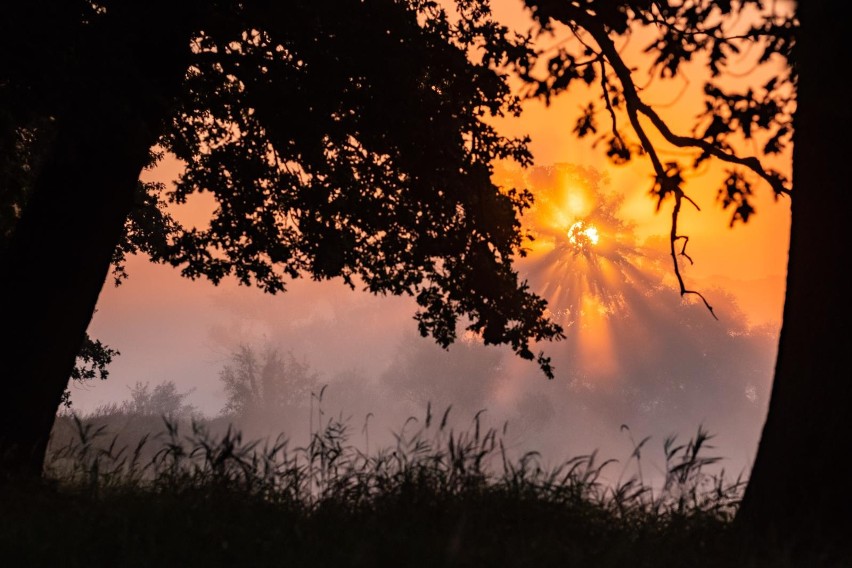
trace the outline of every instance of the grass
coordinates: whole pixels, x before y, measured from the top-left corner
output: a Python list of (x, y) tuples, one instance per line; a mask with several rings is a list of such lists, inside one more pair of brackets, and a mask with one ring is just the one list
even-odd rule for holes
[[(757, 553), (740, 542), (730, 525), (745, 484), (708, 471), (718, 458), (707, 454), (709, 436), (701, 427), (689, 441), (665, 440), (666, 474), (660, 487), (653, 487), (642, 478), (641, 453), (648, 440), (639, 441), (625, 463), (600, 459), (594, 452), (547, 467), (536, 452), (512, 456), (503, 443), (503, 431), (482, 426), (477, 416), (469, 430), (457, 431), (429, 411), (423, 421), (410, 419), (395, 436), (395, 443), (368, 455), (349, 441), (349, 424), (331, 419), (301, 447), (282, 437), (272, 440), (245, 440), (234, 428), (215, 435), (201, 422), (182, 423), (165, 419), (160, 434), (143, 435), (133, 444), (123, 444), (104, 427), (76, 417), (70, 419), (76, 434), (51, 447), (44, 483), (32, 488), (3, 487), (0, 550), (6, 566), (307, 566), (480, 567), (573, 566), (606, 567), (798, 566), (780, 548)], [(616, 482), (605, 482), (605, 474), (617, 467), (621, 472)]]

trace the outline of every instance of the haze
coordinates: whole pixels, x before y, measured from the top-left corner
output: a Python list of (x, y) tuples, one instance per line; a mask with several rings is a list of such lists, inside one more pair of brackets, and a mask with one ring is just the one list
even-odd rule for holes
[[(373, 297), (337, 282), (292, 281), (286, 294), (271, 296), (227, 281), (216, 287), (207, 282), (182, 279), (177, 270), (132, 257), (128, 263), (129, 279), (119, 287), (105, 286), (89, 333), (120, 351), (107, 381), (71, 386), (73, 409), (85, 413), (111, 401), (124, 401), (135, 383), (172, 381), (204, 415), (220, 414), (226, 398), (219, 374), (240, 346), (290, 353), (318, 374), (319, 384), (329, 384), (323, 403), (326, 414), (351, 417), (353, 436), (364, 436), (362, 426), (369, 414), (375, 444), (411, 416), (423, 417), (428, 402), (437, 414), (452, 404), (451, 417), (463, 428), (477, 413), (496, 426), (508, 421), (509, 438), (518, 450), (538, 450), (555, 460), (599, 449), (604, 456), (627, 458), (633, 440), (653, 435), (649, 447), (659, 447), (667, 434), (690, 437), (701, 423), (715, 435), (714, 443), (729, 472), (746, 471), (755, 451), (768, 400), (781, 315), (789, 229), (789, 202), (774, 203), (765, 191), (756, 201), (757, 214), (747, 225), (728, 228), (729, 216), (714, 201), (718, 171), (711, 168), (689, 183), (702, 212), (686, 210), (681, 219), (695, 265), (682, 267), (690, 288), (701, 290), (716, 311), (717, 321), (700, 302), (678, 297), (668, 254), (668, 210), (656, 214), (650, 196), (650, 166), (640, 161), (614, 168), (588, 141), (577, 141), (571, 129), (583, 92), (553, 102), (551, 106), (530, 102), (521, 118), (500, 125), (510, 134), (530, 133), (536, 166), (526, 172), (500, 164), (496, 174), (507, 185), (524, 184), (536, 194), (536, 205), (524, 218), (525, 226), (537, 236), (527, 258), (517, 261), (521, 274), (551, 302), (551, 311), (566, 325), (566, 341), (539, 346), (553, 358), (557, 377), (549, 382), (535, 365), (515, 358), (509, 350), (482, 346), (476, 337), (464, 336), (446, 352), (416, 334), (415, 303), (409, 298)], [(595, 226), (599, 240), (583, 249), (570, 241), (568, 229), (581, 220)], [(201, 196), (178, 213), (185, 221), (202, 223), (209, 205)], [(147, 177), (169, 183), (179, 174), (180, 164), (167, 160)], [(675, 124), (688, 124), (690, 113), (675, 106), (668, 117)], [(298, 416), (288, 426), (302, 430), (307, 418)], [(687, 103), (694, 94), (687, 86), (677, 101)], [(661, 92), (657, 103), (673, 98)]]

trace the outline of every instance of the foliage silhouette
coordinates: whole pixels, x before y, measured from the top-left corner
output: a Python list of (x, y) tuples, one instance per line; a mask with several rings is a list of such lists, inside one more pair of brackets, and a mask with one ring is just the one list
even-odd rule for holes
[(229, 362), (220, 371), (219, 378), (225, 390), (226, 400), (222, 413), (237, 424), (245, 431), (252, 432), (255, 428), (294, 431), (298, 421), (305, 422), (310, 419), (308, 411), (313, 393), (320, 390), (319, 377), (304, 361), (300, 361), (291, 353), (282, 356), (277, 349), (269, 347), (259, 353), (257, 349), (242, 344), (232, 355)]
[[(0, 532), (0, 547), (19, 552), (30, 562), (45, 563), (61, 550), (67, 564), (76, 565), (85, 557), (123, 564), (159, 562), (192, 565), (275, 564), (290, 559), (297, 564), (446, 566), (494, 564), (559, 566), (569, 557), (590, 565), (681, 566), (750, 565), (751, 556), (731, 546), (730, 520), (742, 493), (742, 481), (708, 473), (704, 467), (715, 460), (704, 429), (682, 444), (673, 436), (666, 440), (667, 484), (655, 488), (642, 481), (639, 451), (625, 461), (623, 478), (614, 484), (604, 480), (606, 471), (620, 466), (617, 459), (601, 459), (595, 452), (570, 458), (551, 467), (534, 451), (518, 453), (508, 450), (500, 432), (477, 417), (466, 428), (456, 429), (428, 409), (425, 416), (411, 416), (392, 443), (367, 454), (350, 440), (349, 424), (329, 419), (304, 445), (284, 436), (248, 440), (232, 428), (214, 434), (202, 420), (189, 425), (168, 420), (157, 432), (125, 447), (116, 444), (109, 428), (93, 428), (88, 418), (72, 418), (76, 434), (50, 447), (46, 471), (58, 488), (44, 498), (45, 509), (25, 509), (23, 525), (51, 526), (49, 519), (66, 519), (81, 508), (63, 505), (77, 499), (96, 524), (102, 544), (99, 549), (92, 538), (58, 536), (51, 547), (28, 546), (34, 534), (23, 530), (18, 542), (14, 526)], [(227, 548), (175, 549), (176, 539), (192, 538), (199, 532), (230, 543)], [(771, 558), (785, 560), (785, 551), (771, 550)], [(124, 524), (103, 521), (123, 514)], [(2, 495), (12, 507), (18, 507), (14, 496)], [(157, 540), (157, 546), (138, 546), (149, 538)], [(243, 545), (244, 533), (251, 536), (254, 546)]]
[[(413, 293), (423, 307), (419, 329), (445, 345), (455, 339), (455, 324), (464, 315), (488, 343), (508, 343), (523, 357), (533, 357), (529, 341), (559, 337), (560, 329), (542, 318), (543, 304), (518, 281), (509, 261), (521, 244), (517, 214), (530, 204), (524, 191), (499, 191), (490, 182), (490, 160), (509, 157), (528, 164), (524, 141), (497, 136), (483, 119), (516, 110), (518, 104), (492, 65), (511, 62), (530, 85), (532, 96), (551, 97), (576, 81), (600, 84), (607, 128), (600, 141), (617, 164), (640, 154), (653, 164), (652, 191), (660, 207), (672, 203), (671, 256), (682, 294), (704, 296), (686, 286), (678, 262), (691, 262), (677, 219), (683, 206), (694, 205), (684, 187), (687, 170), (713, 158), (730, 167), (718, 193), (721, 204), (732, 210), (732, 222), (748, 220), (754, 212), (751, 196), (757, 179), (777, 196), (793, 195), (788, 179), (733, 149), (738, 140), (758, 140), (762, 155), (781, 153), (793, 139), (793, 186), (798, 188), (792, 201), (792, 232), (784, 316), (771, 407), (743, 508), (742, 521), (781, 540), (806, 533), (818, 545), (823, 540), (846, 540), (851, 500), (831, 490), (843, 485), (838, 448), (846, 448), (850, 402), (847, 323), (852, 315), (848, 294), (836, 290), (844, 279), (841, 258), (850, 208), (846, 164), (850, 115), (841, 102), (847, 92), (848, 48), (842, 19), (829, 5), (802, 2), (731, 35), (728, 25), (748, 21), (747, 15), (781, 5), (756, 1), (684, 2), (526, 0), (542, 32), (562, 23), (578, 39), (573, 52), (562, 45), (546, 61), (539, 76), (524, 38), (514, 38), (492, 22), (479, 2), (463, 3), (461, 21), (448, 19), (431, 3), (289, 3), (286, 9), (263, 3), (18, 2), (0, 25), (0, 48), (7, 54), (0, 68), (0, 147), (4, 149), (0, 299), (11, 339), (3, 344), (6, 381), (17, 403), (0, 425), (3, 468), (38, 474), (50, 427), (111, 260), (147, 251), (156, 260), (179, 265), (188, 277), (236, 278), (271, 291), (283, 290), (285, 276), (341, 277), (352, 285), (362, 280), (372, 293)], [(675, 133), (645, 101), (613, 39), (633, 34), (634, 25), (655, 35), (646, 52), (660, 79), (676, 76), (691, 61), (704, 63), (713, 78), (706, 85), (706, 112), (690, 137)], [(172, 198), (180, 202), (196, 190), (210, 191), (220, 204), (208, 229), (182, 229), (157, 206), (165, 198), (157, 188), (138, 188), (139, 173), (157, 142), (189, 165)], [(757, 64), (786, 60), (789, 72), (768, 78), (758, 89), (729, 92), (720, 77), (732, 55), (758, 44)], [(664, 162), (649, 129), (677, 148), (694, 149), (693, 163)], [(576, 134), (588, 137), (605, 131), (596, 120), (595, 105), (576, 124)], [(810, 462), (807, 479), (788, 464)], [(618, 126), (625, 116), (638, 142)]]
[(135, 415), (165, 417), (169, 419), (189, 419), (198, 413), (197, 409), (191, 404), (186, 401), (192, 391), (180, 392), (173, 381), (164, 381), (151, 388), (149, 383), (137, 382), (131, 390), (130, 397), (119, 406), (122, 413)]
[[(493, 159), (531, 162), (525, 139), (503, 138), (490, 123), (491, 118), (519, 112), (518, 99), (510, 91), (502, 66), (530, 54), (526, 41), (492, 20), (486, 0), (458, 2), (449, 14), (435, 3), (421, 1), (267, 2), (105, 2), (40, 0), (15, 4), (0, 22), (0, 48), (6, 53), (0, 71), (0, 147), (4, 148), (0, 300), (6, 328), (15, 332), (3, 345), (4, 375), (17, 405), (0, 423), (0, 467), (5, 475), (39, 476), (51, 424), (111, 264), (122, 278), (125, 255), (138, 252), (180, 268), (184, 276), (219, 281), (230, 276), (273, 293), (285, 290), (288, 277), (337, 278), (375, 294), (407, 294), (416, 298), (418, 330), (445, 347), (455, 340), (459, 322), (489, 343), (505, 343), (552, 375), (548, 357), (532, 350), (533, 342), (561, 338), (561, 328), (545, 317), (545, 303), (520, 280), (511, 263), (524, 241), (518, 217), (533, 199), (523, 188), (499, 188), (490, 180)], [(168, 214), (167, 203), (181, 203), (197, 192), (209, 192), (218, 204), (206, 228), (182, 227)], [(138, 181), (141, 170), (155, 163), (165, 150), (187, 163), (174, 191)]]
[[(837, 284), (845, 280), (841, 261), (851, 204), (847, 170), (851, 114), (843, 101), (847, 95), (850, 51), (839, 16), (832, 5), (810, 2), (781, 3), (746, 0), (718, 2), (649, 2), (629, 0), (617, 2), (525, 0), (540, 33), (547, 35), (559, 28), (570, 38), (537, 58), (545, 69), (531, 65), (518, 69), (534, 97), (548, 99), (577, 81), (600, 86), (600, 96), (578, 119), (574, 132), (580, 136), (595, 136), (616, 164), (638, 156), (649, 160), (655, 173), (651, 191), (659, 207), (671, 205), (670, 252), (682, 295), (697, 295), (712, 312), (711, 303), (699, 292), (686, 287), (679, 264), (692, 261), (685, 248), (689, 240), (677, 224), (683, 206), (696, 206), (686, 189), (687, 174), (711, 159), (720, 161), (726, 168), (717, 196), (722, 206), (732, 211), (731, 224), (747, 221), (754, 214), (753, 191), (762, 183), (777, 197), (790, 196), (792, 219), (783, 322), (768, 414), (739, 519), (740, 527), (770, 542), (820, 550), (827, 546), (849, 550), (850, 515), (836, 513), (851, 508), (852, 497), (834, 491), (845, 479), (838, 449), (847, 447), (850, 430), (847, 414), (852, 401), (852, 385), (841, 377), (848, 375), (849, 336), (845, 331), (852, 314), (850, 295), (837, 292)], [(703, 106), (690, 135), (678, 134), (645, 99), (637, 70), (644, 54), (652, 82), (680, 77), (690, 65), (704, 67)], [(764, 165), (771, 156), (786, 156), (792, 141), (792, 181)], [(753, 65), (748, 72), (759, 82), (753, 86), (741, 75), (725, 78), (744, 58)], [(628, 60), (615, 40), (642, 41), (636, 60)], [(662, 159), (662, 147), (692, 151), (691, 159), (667, 162)], [(735, 148), (754, 148), (756, 155), (743, 154)], [(800, 463), (810, 464), (804, 473), (791, 465)]]
[[(76, 361), (69, 378), (73, 381), (83, 382), (98, 378), (105, 381), (109, 376), (108, 367), (116, 356), (120, 355), (120, 352), (107, 346), (99, 340), (92, 338), (86, 333), (82, 347), (77, 355)], [(61, 402), (65, 408), (70, 408), (72, 404), (70, 390), (66, 388), (62, 395)]]

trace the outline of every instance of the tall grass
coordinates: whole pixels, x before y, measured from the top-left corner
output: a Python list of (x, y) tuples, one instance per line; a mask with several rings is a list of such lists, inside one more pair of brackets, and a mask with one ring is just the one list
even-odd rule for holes
[[(549, 467), (537, 452), (514, 453), (505, 446), (505, 428), (486, 427), (477, 414), (467, 429), (457, 430), (448, 424), (448, 410), (435, 416), (429, 407), (424, 417), (409, 419), (394, 435), (394, 443), (367, 453), (350, 440), (351, 425), (339, 419), (328, 419), (300, 446), (283, 437), (247, 440), (234, 428), (214, 435), (202, 421), (182, 422), (165, 418), (161, 432), (144, 435), (133, 445), (124, 445), (106, 428), (73, 416), (75, 435), (51, 449), (45, 472), (51, 489), (24, 495), (4, 487), (5, 524), (0, 534), (0, 561), (15, 558), (20, 562), (6, 565), (132, 566), (759, 566), (753, 556), (742, 555), (732, 539), (730, 525), (745, 486), (743, 480), (707, 471), (719, 458), (708, 453), (710, 436), (702, 427), (686, 442), (671, 436), (663, 442), (666, 461), (664, 482), (654, 487), (642, 477), (642, 452), (650, 440), (637, 442), (627, 460), (602, 459), (595, 453), (578, 456)], [(792, 565), (779, 556), (772, 565)]]
[(665, 517), (701, 514), (728, 521), (734, 515), (745, 482), (705, 471), (720, 458), (706, 455), (710, 434), (700, 426), (694, 438), (680, 444), (674, 435), (664, 441), (666, 471), (663, 486), (654, 488), (642, 476), (641, 451), (650, 438), (637, 443), (614, 484), (605, 481), (603, 473), (619, 465), (616, 459), (600, 460), (596, 452), (568, 459), (552, 467), (544, 464), (539, 453), (532, 450), (513, 457), (504, 443), (505, 423), (502, 429), (483, 426), (477, 413), (469, 429), (460, 431), (448, 426), (448, 408), (437, 421), (429, 408), (423, 421), (412, 416), (394, 436), (395, 443), (368, 454), (350, 440), (350, 425), (338, 418), (328, 419), (303, 446), (296, 446), (282, 434), (274, 439), (244, 440), (242, 433), (231, 426), (222, 434), (212, 434), (201, 419), (184, 423), (163, 416), (161, 433), (146, 433), (132, 446), (119, 444), (119, 435), (111, 434), (105, 424), (97, 426), (73, 414), (75, 434), (63, 445), (50, 448), (45, 475), (59, 485), (92, 491), (133, 488), (155, 491), (180, 488), (227, 490), (273, 502), (288, 501), (311, 510), (331, 501), (358, 506), (413, 488), (444, 496), (498, 492), (529, 497), (555, 504), (589, 504), (622, 518), (641, 516)]

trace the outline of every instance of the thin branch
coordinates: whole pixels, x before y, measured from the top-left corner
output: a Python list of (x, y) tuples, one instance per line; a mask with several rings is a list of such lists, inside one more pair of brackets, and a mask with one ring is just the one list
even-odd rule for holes
[(627, 147), (625, 143), (617, 129), (617, 119), (615, 111), (612, 105), (611, 99), (608, 92), (607, 83), (607, 75), (606, 71), (605, 58), (601, 57), (599, 58), (601, 71), (601, 86), (606, 107), (611, 117), (613, 135), (623, 147)]
[(675, 207), (673, 208), (672, 215), (670, 238), (670, 253), (672, 257), (676, 277), (679, 284), (681, 296), (688, 295), (694, 295), (701, 299), (702, 302), (714, 318), (718, 321), (718, 319), (713, 308), (703, 294), (697, 290), (687, 289), (680, 271), (675, 244), (679, 239), (684, 241), (680, 254), (684, 257), (693, 265), (693, 262), (690, 256), (686, 254), (685, 249), (690, 237), (677, 234), (677, 226), (681, 203), (682, 195), (675, 194)]
[(677, 259), (676, 241), (685, 238), (677, 234), (677, 225), (682, 203), (684, 199), (700, 210), (697, 204), (683, 192), (679, 185), (673, 182), (671, 177), (664, 167), (653, 144), (644, 129), (639, 119), (639, 112), (644, 104), (639, 97), (631, 77), (630, 71), (624, 63), (606, 31), (598, 25), (590, 23), (587, 29), (595, 39), (604, 55), (609, 61), (622, 84), (622, 88), (626, 103), (629, 120), (643, 147), (648, 154), (651, 161), (663, 194), (668, 190), (674, 195), (675, 203), (672, 212), (672, 216), (670, 236), (670, 251), (673, 261), (673, 266), (676, 278), (679, 284), (681, 297), (688, 294), (698, 296), (710, 312), (714, 319), (718, 319), (712, 307), (703, 295), (699, 292), (686, 287)]
[(717, 26), (707, 29), (686, 30), (681, 28), (676, 25), (656, 16), (648, 18), (647, 23), (659, 27), (664, 27), (677, 33), (682, 36), (695, 38), (699, 36), (703, 36), (717, 41), (728, 42), (735, 40), (741, 40), (754, 39), (750, 34), (740, 34), (727, 36), (723, 34), (719, 35), (712, 32), (722, 29)]
[(694, 264), (692, 259), (686, 252), (686, 247), (689, 240), (689, 236), (679, 236), (675, 238), (684, 241), (683, 245), (679, 254), (679, 256), (683, 256), (688, 260), (691, 265)]
[(725, 162), (742, 166), (752, 170), (766, 181), (776, 194), (790, 195), (790, 190), (779, 179), (765, 170), (756, 156), (750, 156), (744, 158), (723, 150), (717, 146), (703, 139), (675, 134), (653, 108), (640, 99), (629, 69), (621, 58), (606, 30), (596, 22), (589, 20), (583, 25), (591, 34), (612, 66), (622, 84), (628, 110), (632, 108), (648, 117), (654, 126), (670, 144), (682, 148), (697, 148), (710, 155)]

